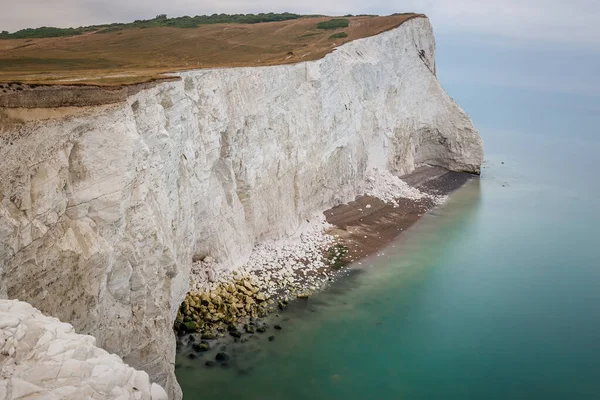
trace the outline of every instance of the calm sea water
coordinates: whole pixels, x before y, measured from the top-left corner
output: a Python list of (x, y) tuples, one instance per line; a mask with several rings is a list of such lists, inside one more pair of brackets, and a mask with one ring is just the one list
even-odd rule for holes
[(462, 104), (471, 104), (486, 144), (486, 163), (481, 180), (472, 182), (452, 195), (448, 203), (425, 217), (365, 268), (336, 283), (331, 289), (281, 314), (278, 320), (283, 327), (271, 343), (264, 337), (237, 348), (229, 345), (227, 351), (237, 357), (229, 368), (204, 368), (204, 359), (192, 360), (179, 356), (177, 373), (186, 399), (349, 400), (357, 399), (600, 399), (600, 197), (598, 119), (598, 103), (582, 97), (524, 94), (500, 109), (505, 115), (487, 114), (475, 89), (462, 89)]

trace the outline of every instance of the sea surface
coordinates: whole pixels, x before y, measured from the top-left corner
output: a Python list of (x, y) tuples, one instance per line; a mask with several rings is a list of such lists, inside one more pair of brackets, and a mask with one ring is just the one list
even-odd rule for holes
[(233, 357), (228, 368), (205, 368), (203, 356), (193, 361), (180, 354), (176, 371), (186, 399), (250, 400), (473, 399), (600, 399), (600, 134), (600, 102), (598, 96), (540, 92), (527, 89), (458, 85), (449, 89), (471, 114), (486, 143), (486, 160), (481, 179), (472, 181), (452, 195), (448, 202), (423, 218), (380, 255), (363, 262), (362, 269), (353, 272), (326, 291), (306, 301), (297, 302), (275, 319), (284, 329), (270, 332), (241, 346), (227, 345)]

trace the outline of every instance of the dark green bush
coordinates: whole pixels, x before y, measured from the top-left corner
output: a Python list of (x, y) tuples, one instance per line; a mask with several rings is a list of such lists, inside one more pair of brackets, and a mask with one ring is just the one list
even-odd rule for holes
[(329, 37), (329, 39), (341, 39), (349, 37), (347, 36), (349, 35), (345, 32), (340, 32), (335, 34), (334, 34)]
[(320, 29), (330, 30), (348, 27), (350, 23), (348, 19), (340, 18), (335, 18), (337, 19), (332, 19), (328, 21), (322, 22), (317, 24), (317, 28)]

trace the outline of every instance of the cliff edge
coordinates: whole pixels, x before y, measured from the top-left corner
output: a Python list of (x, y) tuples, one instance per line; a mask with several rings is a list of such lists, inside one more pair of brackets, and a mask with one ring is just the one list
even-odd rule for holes
[(483, 142), (467, 115), (444, 91), (435, 75), (435, 42), (428, 18), (413, 18), (392, 31), (346, 44), (320, 60), (281, 66), (200, 70), (181, 73), (181, 81), (161, 83), (112, 105), (54, 110), (0, 108), (0, 297), (24, 300), (50, 315), (72, 324), (80, 332), (95, 335), (100, 346), (117, 354), (135, 368), (145, 370), (175, 398), (182, 396), (174, 376), (175, 341), (172, 328), (177, 309), (188, 290), (191, 262), (209, 255), (230, 270), (245, 262), (256, 242), (286, 237), (300, 231), (305, 220), (364, 193), (365, 177), (373, 168), (383, 168), (399, 176), (425, 164), (479, 174), (483, 156)]

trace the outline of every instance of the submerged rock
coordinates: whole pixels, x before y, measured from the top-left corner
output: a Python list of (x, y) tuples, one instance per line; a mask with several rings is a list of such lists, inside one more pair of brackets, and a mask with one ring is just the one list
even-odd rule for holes
[(206, 340), (213, 340), (217, 339), (217, 335), (211, 332), (212, 333), (206, 333), (202, 334), (201, 339)]
[(209, 350), (210, 349), (210, 345), (206, 342), (202, 341), (204, 342), (202, 342), (198, 344), (194, 344), (192, 348), (193, 348), (194, 351), (199, 352), (205, 352)]
[(262, 326), (256, 328), (256, 331), (259, 333), (265, 333), (267, 331), (267, 327), (266, 325), (262, 325)]

